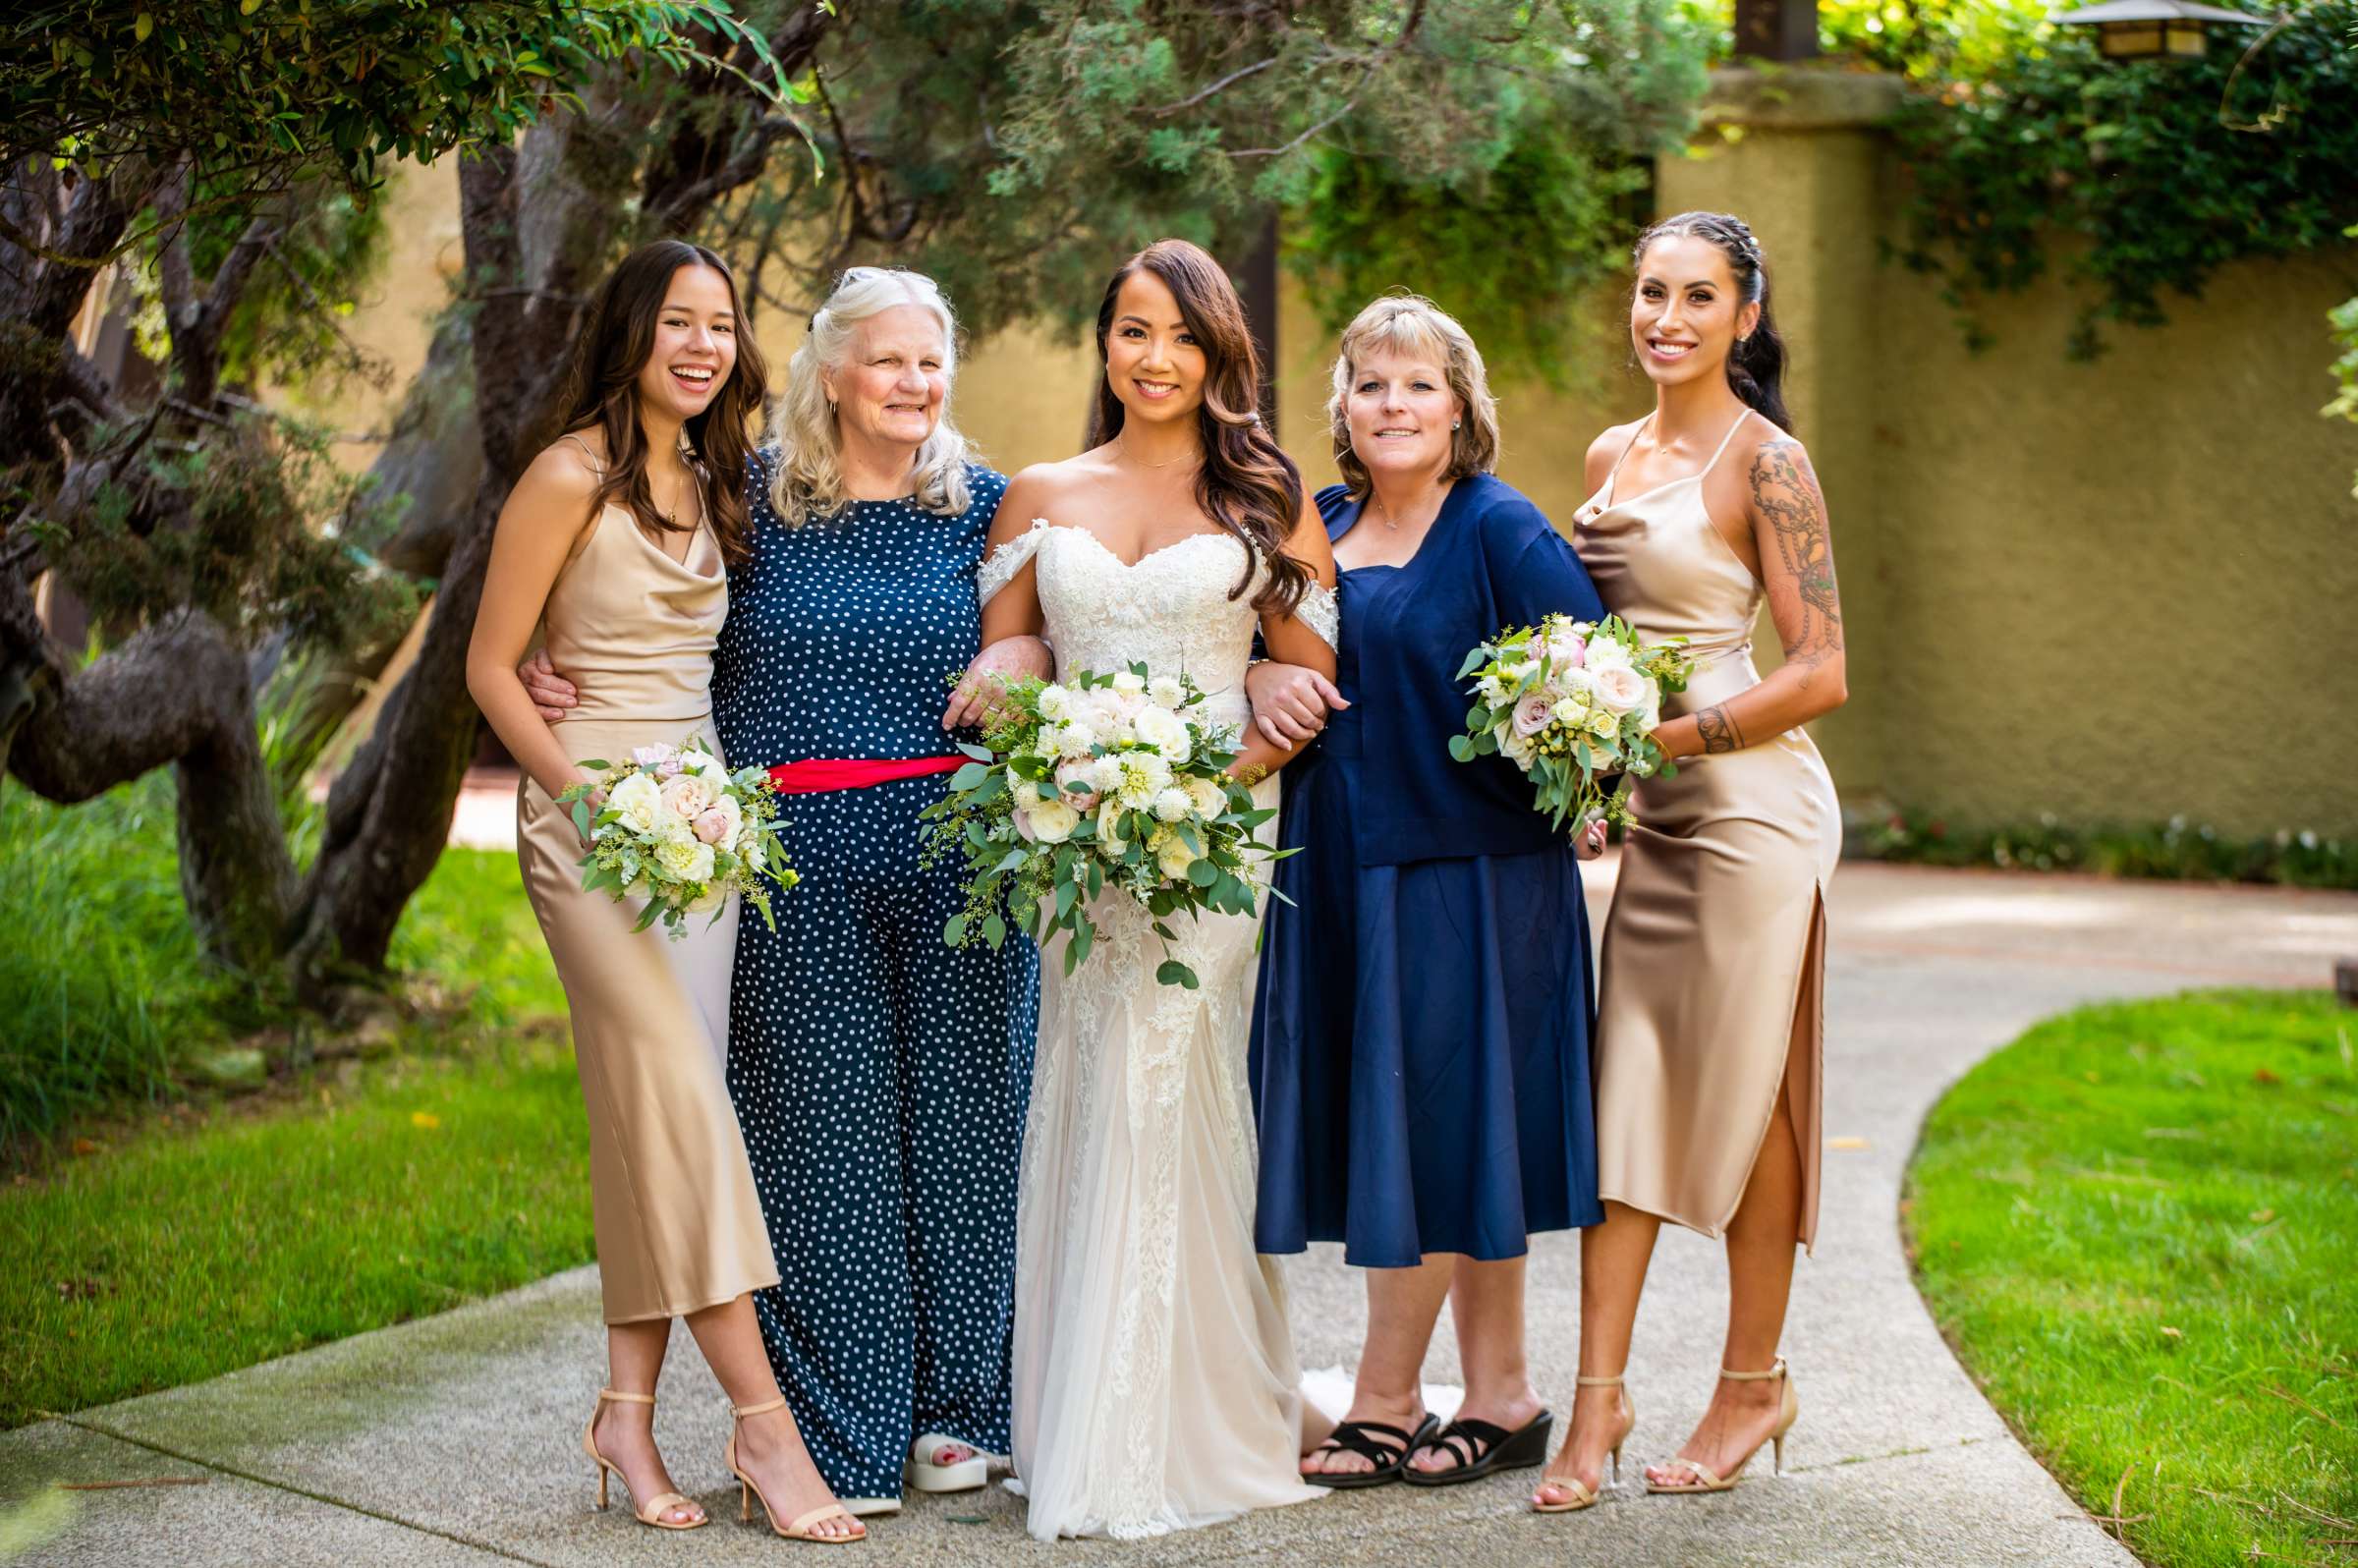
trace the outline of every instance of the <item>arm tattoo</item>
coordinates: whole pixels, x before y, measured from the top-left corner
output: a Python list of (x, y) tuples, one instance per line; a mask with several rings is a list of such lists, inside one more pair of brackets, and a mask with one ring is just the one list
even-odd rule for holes
[(1740, 729), (1723, 704), (1705, 709), (1696, 714), (1698, 730), (1706, 755), (1734, 752), (1743, 748), (1745, 744)]
[(1773, 440), (1760, 447), (1750, 477), (1755, 513), (1770, 527), (1777, 562), (1795, 587), (1798, 619), (1787, 648), (1788, 659), (1802, 667), (1804, 684), (1815, 670), (1843, 647), (1843, 636), (1829, 533), (1823, 496), (1805, 450), (1794, 440)]

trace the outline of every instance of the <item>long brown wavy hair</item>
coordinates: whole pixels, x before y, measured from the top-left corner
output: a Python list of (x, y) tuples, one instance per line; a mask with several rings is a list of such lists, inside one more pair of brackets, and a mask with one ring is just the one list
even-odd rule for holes
[(649, 454), (639, 413), (638, 380), (652, 354), (655, 330), (671, 278), (683, 266), (708, 266), (726, 282), (736, 322), (734, 367), (702, 411), (685, 423), (689, 461), (725, 560), (736, 565), (750, 559), (750, 518), (745, 495), (745, 479), (767, 391), (767, 366), (744, 317), (734, 273), (714, 251), (667, 238), (634, 250), (609, 272), (596, 291), (576, 346), (563, 430), (570, 434), (595, 427), (603, 433), (607, 458), (592, 508), (620, 501), (649, 535), (692, 531), (695, 523), (670, 523), (655, 509), (646, 476)]
[(1301, 516), (1304, 488), (1299, 470), (1271, 437), (1259, 414), (1260, 364), (1241, 301), (1223, 268), (1203, 249), (1183, 240), (1165, 239), (1140, 252), (1115, 272), (1105, 290), (1095, 325), (1101, 376), (1087, 437), (1091, 449), (1110, 441), (1121, 432), (1126, 411), (1112, 390), (1107, 366), (1107, 343), (1121, 285), (1143, 269), (1169, 288), (1188, 330), (1205, 352), (1206, 376), (1197, 424), (1204, 457), (1195, 484), (1196, 501), (1219, 528), (1245, 544), (1251, 558), (1244, 577), (1228, 596), (1238, 599), (1252, 586), (1258, 566), (1265, 566), (1268, 579), (1253, 603), (1258, 610), (1290, 614), (1312, 583), (1310, 570), (1287, 553), (1286, 545)]

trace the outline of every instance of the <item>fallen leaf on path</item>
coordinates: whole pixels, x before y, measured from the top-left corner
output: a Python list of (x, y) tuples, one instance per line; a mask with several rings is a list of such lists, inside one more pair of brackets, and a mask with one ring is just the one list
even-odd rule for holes
[(1825, 1147), (1830, 1150), (1852, 1151), (1868, 1149), (1871, 1146), (1869, 1140), (1863, 1137), (1853, 1136), (1828, 1137), (1825, 1142)]

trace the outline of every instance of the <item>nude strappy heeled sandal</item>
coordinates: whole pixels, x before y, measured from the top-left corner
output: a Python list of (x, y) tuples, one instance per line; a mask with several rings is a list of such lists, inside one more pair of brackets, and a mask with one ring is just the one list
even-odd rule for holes
[[(1781, 1444), (1798, 1417), (1797, 1399), (1784, 1358), (1780, 1357), (1767, 1372), (1739, 1372), (1722, 1368), (1719, 1375), (1727, 1380), (1746, 1381), (1776, 1379), (1782, 1383), (1778, 1420), (1768, 1441), (1773, 1445), (1774, 1473), (1781, 1474)], [(1696, 1484), (1661, 1484), (1648, 1480), (1647, 1491), (1663, 1496), (1727, 1491), (1736, 1485), (1751, 1458), (1757, 1456), (1758, 1444), (1724, 1480), (1696, 1460), (1681, 1457), (1667, 1461), (1663, 1468), (1682, 1467), (1694, 1474)]]
[[(627, 1493), (630, 1489), (627, 1477), (597, 1449), (593, 1436), (595, 1421), (605, 1402), (654, 1405), (653, 1395), (627, 1393), (601, 1388), (581, 1441), (584, 1451), (597, 1466), (597, 1493), (595, 1507), (602, 1511), (609, 1507), (608, 1487), (609, 1476), (622, 1481)], [(691, 1520), (675, 1522), (660, 1517), (667, 1510), (678, 1507), (697, 1507), (693, 1500), (675, 1491), (664, 1491), (634, 1509), (634, 1517), (645, 1525), (665, 1530), (690, 1530), (710, 1522), (703, 1513)]]
[(734, 1420), (725, 1454), (727, 1469), (741, 1483), (741, 1520), (751, 1520), (751, 1499), (759, 1497), (771, 1530), (782, 1538), (821, 1544), (850, 1544), (868, 1540), (864, 1529), (859, 1535), (823, 1536), (813, 1534), (810, 1527), (832, 1518), (853, 1519), (853, 1515), (838, 1501), (830, 1502), (781, 1525), (758, 1484), (739, 1467), (737, 1456), (737, 1428), (747, 1418), (785, 1408), (787, 1401), (782, 1397), (751, 1407), (729, 1406)]
[[(1543, 1480), (1543, 1486), (1554, 1487), (1570, 1493), (1570, 1500), (1559, 1502), (1543, 1501), (1535, 1492), (1532, 1504), (1533, 1510), (1540, 1513), (1557, 1513), (1582, 1510), (1596, 1505), (1600, 1499), (1600, 1493), (1592, 1490), (1575, 1476), (1559, 1480)], [(1609, 1449), (1614, 1482), (1619, 1483), (1621, 1449), (1635, 1426), (1634, 1402), (1623, 1392), (1620, 1402), (1626, 1409), (1626, 1417)], [(1576, 1376), (1576, 1385), (1582, 1387), (1620, 1387), (1624, 1380), (1621, 1375), (1608, 1377)]]

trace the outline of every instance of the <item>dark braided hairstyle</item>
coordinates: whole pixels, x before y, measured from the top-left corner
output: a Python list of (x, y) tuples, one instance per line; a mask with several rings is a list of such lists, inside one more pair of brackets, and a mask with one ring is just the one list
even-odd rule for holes
[(1760, 244), (1745, 221), (1730, 214), (1690, 211), (1665, 219), (1643, 232), (1632, 253), (1634, 265), (1656, 241), (1672, 237), (1693, 237), (1713, 245), (1725, 255), (1737, 286), (1739, 305), (1758, 304), (1761, 309), (1754, 331), (1733, 344), (1725, 367), (1731, 389), (1745, 403), (1790, 434), (1793, 425), (1781, 396), (1781, 379), (1786, 367), (1786, 350), (1773, 322), (1769, 301), (1769, 279)]

